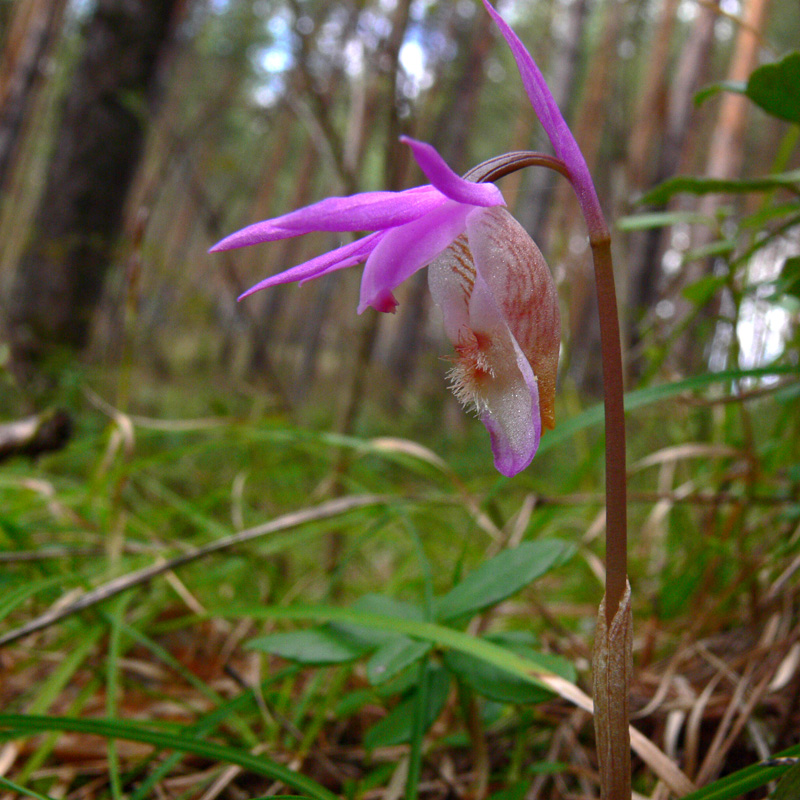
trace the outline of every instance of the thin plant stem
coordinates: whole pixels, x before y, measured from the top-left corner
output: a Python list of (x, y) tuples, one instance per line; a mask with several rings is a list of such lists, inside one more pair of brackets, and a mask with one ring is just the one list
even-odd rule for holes
[[(631, 800), (631, 784), (629, 717), (629, 685), (632, 669), (632, 625), (629, 587), (627, 577), (627, 490), (623, 371), (619, 321), (609, 231), (583, 158), (576, 149), (571, 161), (539, 153), (517, 152), (493, 159), (471, 170), (465, 177), (477, 181), (492, 181), (524, 167), (541, 166), (555, 170), (569, 180), (577, 196), (588, 230), (594, 265), (599, 317), (605, 417), (606, 495), (606, 586), (598, 623), (593, 658), (595, 697), (595, 723), (601, 779), (601, 794), (604, 800)], [(567, 142), (574, 142), (567, 128)]]
[[(416, 698), (413, 710), (412, 728), (410, 740), (409, 766), (406, 782), (406, 800), (417, 800), (419, 783), (422, 769), (422, 761), (430, 683), (429, 657), (421, 659), (418, 675)], [(417, 552), (424, 580), (424, 598), (425, 622), (434, 622), (433, 605), (433, 579), (431, 565), (426, 555), (421, 535), (410, 516), (403, 513), (407, 527)]]
[(606, 462), (606, 618), (610, 625), (624, 594), (627, 581), (627, 496), (626, 451), (624, 408), (624, 387), (619, 323), (609, 234), (602, 237), (591, 236), (590, 241), (594, 262), (599, 312), (605, 412)]
[(418, 670), (417, 688), (413, 710), (412, 727), (410, 741), (409, 763), (405, 794), (406, 800), (417, 800), (422, 764), (422, 755), (428, 700), (430, 676), (429, 667), (429, 658), (425, 657), (420, 662)]

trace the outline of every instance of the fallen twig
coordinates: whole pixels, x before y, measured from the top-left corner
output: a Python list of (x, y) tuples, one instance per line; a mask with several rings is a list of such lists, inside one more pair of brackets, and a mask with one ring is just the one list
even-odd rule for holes
[(371, 495), (338, 498), (309, 509), (289, 513), (271, 521), (210, 543), (202, 547), (191, 550), (176, 557), (132, 572), (109, 581), (90, 591), (84, 593), (65, 606), (58, 605), (25, 624), (0, 636), (0, 646), (16, 641), (25, 636), (43, 629), (66, 617), (106, 600), (134, 587), (144, 584), (159, 575), (209, 555), (264, 536), (301, 525), (334, 517), (355, 509), (385, 504), (387, 500), (385, 496)]

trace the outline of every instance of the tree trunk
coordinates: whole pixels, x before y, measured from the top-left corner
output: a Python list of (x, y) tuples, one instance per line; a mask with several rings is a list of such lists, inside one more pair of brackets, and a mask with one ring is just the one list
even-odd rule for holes
[(101, 295), (104, 279), (113, 259), (113, 248), (121, 226), (124, 202), (142, 147), (148, 103), (152, 102), (157, 67), (181, 0), (100, 0), (85, 33), (85, 48), (67, 97), (45, 187), (29, 242), (18, 264), (12, 285), (9, 320), (15, 366), (23, 375), (59, 346), (78, 351), (87, 344), (94, 309)]
[(30, 0), (19, 5), (9, 28), (8, 40), (4, 42), (3, 54), (0, 60), (0, 192), (6, 186), (8, 174), (14, 161), (21, 133), (45, 71), (44, 64), (62, 21), (66, 0)]
[[(744, 143), (746, 126), (751, 103), (746, 97), (737, 93), (725, 93), (722, 97), (708, 153), (705, 176), (720, 179), (734, 179), (740, 177), (744, 161)], [(769, 0), (749, 0), (744, 7), (744, 23), (739, 28), (727, 80), (736, 83), (744, 83), (758, 64), (761, 32), (766, 22)], [(682, 365), (690, 374), (703, 367), (707, 354), (698, 347), (696, 326), (692, 325), (692, 330), (683, 337), (678, 351), (682, 356)], [(691, 261), (681, 275), (680, 287), (690, 285), (713, 271), (714, 259)], [(696, 231), (691, 246), (700, 249), (711, 242), (715, 232), (705, 225)], [(701, 199), (699, 210), (703, 216), (713, 217), (719, 205), (719, 196), (707, 195)], [(676, 318), (679, 322), (696, 310), (679, 293), (676, 297)], [(706, 308), (705, 319), (715, 316), (715, 309)]]
[[(632, 136), (628, 168), (632, 185), (639, 189), (654, 186), (675, 174), (682, 160), (687, 161), (686, 155), (691, 131), (691, 116), (695, 109), (694, 97), (699, 87), (707, 78), (714, 42), (714, 26), (718, 16), (717, 5), (713, 3), (701, 8), (680, 56), (666, 102), (664, 121), (664, 132), (656, 168), (648, 175), (645, 169), (648, 150), (642, 137)], [(628, 366), (635, 375), (643, 366), (638, 347), (642, 339), (642, 329), (652, 318), (653, 310), (658, 298), (662, 274), (660, 262), (663, 249), (664, 229), (654, 228), (633, 238), (630, 249), (628, 287), (629, 316), (628, 337), (632, 358)], [(662, 35), (664, 25), (669, 25), (669, 20), (662, 20)]]

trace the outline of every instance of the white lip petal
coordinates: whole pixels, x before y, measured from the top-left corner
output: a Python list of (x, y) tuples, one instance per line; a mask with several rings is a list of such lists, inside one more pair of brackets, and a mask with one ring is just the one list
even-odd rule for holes
[[(540, 440), (542, 423), (538, 382), (527, 354), (508, 323), (530, 306), (530, 267), (518, 268), (518, 254), (505, 247), (501, 229), (506, 226), (510, 216), (492, 214), (485, 225), (481, 218), (487, 210), (481, 209), (471, 212), (467, 219), (467, 238), (461, 236), (429, 266), (429, 285), (433, 298), (442, 311), (445, 329), (456, 351), (453, 368), (450, 373), (453, 390), (460, 401), (476, 410), (490, 435), (496, 469), (509, 477), (525, 468), (535, 455)], [(523, 320), (521, 330), (529, 329)], [(508, 275), (509, 269), (521, 273)]]

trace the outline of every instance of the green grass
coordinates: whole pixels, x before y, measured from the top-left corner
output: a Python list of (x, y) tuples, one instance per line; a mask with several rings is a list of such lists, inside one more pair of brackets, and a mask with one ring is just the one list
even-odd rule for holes
[[(510, 481), (494, 474), (482, 426), (468, 422), (466, 434), (454, 436), (440, 426), (365, 414), (355, 435), (343, 437), (250, 412), (241, 395), (220, 400), (212, 383), (183, 404), (181, 392), (144, 388), (130, 399), (158, 423), (132, 416), (126, 428), (72, 394), (78, 429), (68, 449), (33, 462), (9, 461), (0, 471), (0, 549), (30, 557), (6, 562), (0, 574), (0, 635), (5, 635), (63, 601), (158, 562), (331, 499), (328, 477), (346, 454), (337, 494), (379, 498), (362, 507), (299, 524), (205, 556), (63, 619), (3, 649), (0, 739), (20, 747), (2, 782), (8, 790), (38, 798), (64, 795), (93, 780), (97, 797), (142, 799), (161, 791), (196, 797), (220, 780), (222, 796), (370, 797), (370, 792), (405, 785), (408, 798), (434, 791), (445, 763), (462, 791), (517, 796), (536, 776), (578, 792), (594, 757), (591, 727), (583, 721), (573, 750), (550, 750), (570, 704), (531, 686), (532, 671), (567, 665), (581, 688), (589, 688), (587, 662), (596, 607), (601, 596), (602, 418), (599, 406), (581, 410), (571, 398), (530, 470)], [(797, 368), (773, 370), (783, 381), (740, 401), (729, 396), (735, 373), (689, 379), (629, 394), (631, 568), (643, 706), (676, 653), (689, 660), (692, 645), (778, 625), (772, 652), (789, 654), (798, 589), (786, 570), (799, 556)], [(697, 791), (697, 799), (731, 797), (781, 776), (790, 766), (754, 766), (761, 758), (743, 733), (719, 767), (726, 777)], [(509, 547), (565, 541), (576, 555), (526, 574)], [(714, 651), (733, 676), (747, 676), (740, 652)], [(651, 792), (657, 778), (648, 766), (637, 764), (636, 790)], [(753, 723), (777, 733), (768, 705), (751, 710)], [(656, 731), (664, 709), (635, 724)], [(287, 661), (281, 648), (302, 646), (303, 655)], [(779, 667), (763, 656), (750, 669)], [(186, 410), (209, 421), (186, 425)], [(580, 750), (587, 762), (569, 760)]]

